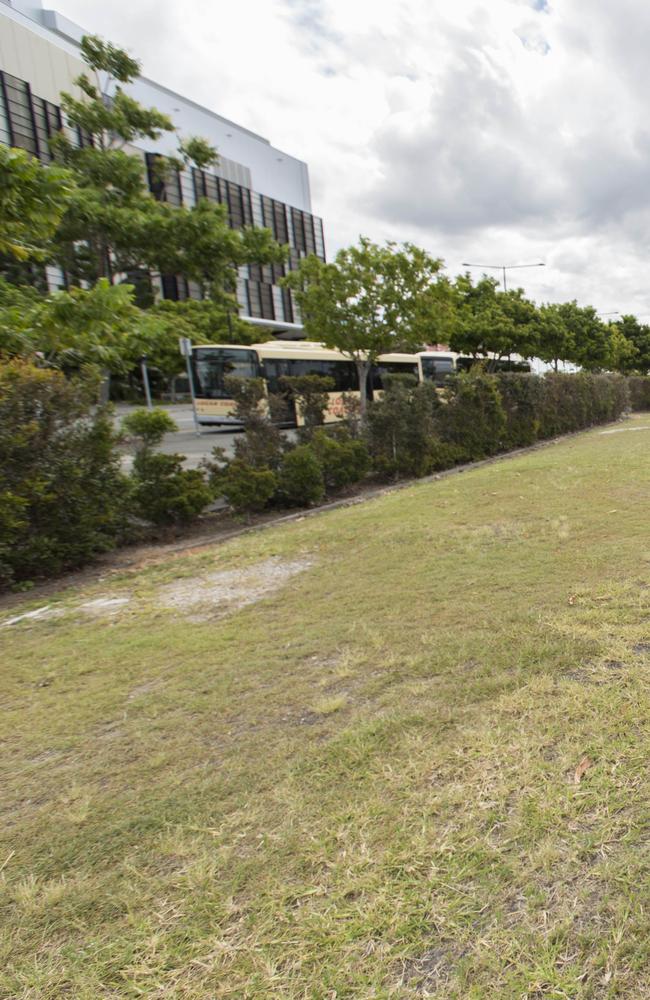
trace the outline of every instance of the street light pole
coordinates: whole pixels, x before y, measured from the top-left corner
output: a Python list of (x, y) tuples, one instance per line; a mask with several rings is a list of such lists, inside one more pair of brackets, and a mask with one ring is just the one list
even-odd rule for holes
[(541, 267), (545, 266), (545, 262), (537, 262), (535, 263), (519, 264), (505, 265), (501, 264), (497, 265), (491, 265), (471, 263), (462, 263), (461, 267), (479, 267), (485, 270), (490, 269), (500, 270), (502, 273), (503, 286), (504, 292), (507, 291), (507, 271), (511, 269), (515, 269), (537, 267)]

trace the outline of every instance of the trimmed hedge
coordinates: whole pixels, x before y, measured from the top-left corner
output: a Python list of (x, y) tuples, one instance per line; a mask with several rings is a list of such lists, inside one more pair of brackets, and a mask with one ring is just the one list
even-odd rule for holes
[(627, 379), (630, 396), (631, 407), (633, 411), (650, 410), (650, 377), (646, 376), (632, 376)]
[[(92, 380), (67, 379), (62, 373), (15, 360), (0, 367), (0, 584), (13, 585), (80, 566), (125, 538), (135, 515), (155, 524), (184, 524), (199, 514), (214, 492), (225, 497), (236, 511), (259, 511), (271, 506), (306, 506), (364, 479), (369, 473), (378, 479), (418, 476), (616, 419), (630, 409), (650, 409), (650, 378), (593, 374), (488, 374), (480, 369), (457, 376), (440, 396), (429, 384), (419, 385), (402, 377), (387, 378), (383, 395), (370, 405), (366, 424), (358, 434), (356, 421), (323, 429), (317, 422), (321, 399), (313, 399), (313, 420), (298, 445), (281, 435), (263, 404), (262, 382), (231, 379), (246, 433), (237, 441), (233, 460), (216, 451), (209, 486), (202, 470), (183, 470), (182, 456), (157, 454), (153, 449), (171, 423), (161, 412), (131, 414), (124, 427), (137, 443), (133, 472), (127, 477), (121, 471), (118, 441), (108, 411), (95, 405), (96, 386)], [(312, 383), (299, 387), (317, 397), (323, 386)]]
[[(289, 448), (280, 463), (266, 466), (275, 475), (275, 486), (270, 478), (261, 491), (255, 478), (247, 475), (246, 469), (260, 469), (259, 455), (264, 455), (264, 430), (258, 420), (251, 434), (253, 449), (244, 440), (237, 449), (236, 456), (220, 474), (224, 485), (234, 477), (238, 485), (246, 482), (246, 489), (220, 488), (236, 511), (259, 510), (265, 492), (267, 505), (307, 506), (371, 473), (377, 479), (391, 480), (422, 475), (532, 444), (538, 441), (617, 419), (630, 408), (629, 380), (619, 375), (575, 374), (489, 374), (479, 368), (456, 377), (440, 396), (430, 384), (417, 384), (411, 376), (388, 376), (381, 396), (369, 404), (367, 420), (360, 438), (353, 438), (344, 426), (312, 429), (308, 442)], [(645, 399), (646, 380), (636, 379), (636, 399)], [(245, 461), (246, 452), (255, 455), (255, 461)]]

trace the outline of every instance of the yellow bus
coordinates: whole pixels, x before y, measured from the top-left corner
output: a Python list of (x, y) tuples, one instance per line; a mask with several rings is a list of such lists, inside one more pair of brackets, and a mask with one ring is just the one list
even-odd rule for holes
[[(249, 346), (237, 345), (199, 345), (192, 347), (191, 362), (197, 422), (202, 425), (219, 425), (238, 424), (234, 414), (234, 402), (225, 388), (225, 380), (227, 376), (264, 378), (267, 393), (281, 394), (280, 379), (284, 376), (320, 375), (332, 379), (335, 388), (328, 393), (329, 401), (325, 416), (326, 422), (335, 422), (345, 416), (343, 395), (359, 396), (359, 383), (355, 364), (339, 352), (314, 342), (275, 340)], [(371, 370), (368, 383), (370, 397), (381, 392), (383, 377), (388, 374), (399, 373), (411, 374), (421, 381), (422, 373), (419, 359), (417, 354), (391, 353), (381, 356)], [(288, 419), (299, 426), (303, 422), (301, 413), (293, 411)]]
[(476, 364), (486, 364), (490, 372), (508, 372), (531, 373), (531, 364), (518, 355), (499, 359), (492, 355), (487, 357), (475, 358), (450, 351), (424, 351), (418, 353), (421, 379), (434, 381), (437, 387), (443, 387), (450, 375), (468, 371)]

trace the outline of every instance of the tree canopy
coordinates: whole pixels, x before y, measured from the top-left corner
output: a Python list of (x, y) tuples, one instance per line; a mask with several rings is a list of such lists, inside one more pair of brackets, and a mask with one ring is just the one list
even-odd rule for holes
[(40, 163), (23, 150), (0, 146), (0, 255), (6, 255), (18, 261), (45, 260), (49, 244), (72, 196), (73, 190), (72, 178), (69, 172), (55, 167), (43, 170)]
[(332, 263), (324, 263), (313, 254), (302, 260), (298, 268), (285, 279), (286, 284), (295, 290), (307, 336), (339, 351), (356, 364), (359, 377), (362, 414), (366, 410), (367, 378), (370, 367), (381, 354), (417, 348), (425, 338), (437, 309), (443, 316), (448, 287), (438, 279), (443, 262), (410, 243), (378, 245), (361, 236), (358, 244), (339, 251)]

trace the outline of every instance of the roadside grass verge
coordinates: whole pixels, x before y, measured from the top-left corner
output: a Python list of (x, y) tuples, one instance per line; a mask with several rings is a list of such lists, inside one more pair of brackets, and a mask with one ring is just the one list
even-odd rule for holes
[[(650, 431), (610, 434), (597, 430), (542, 450), (233, 541), (64, 594), (51, 602), (61, 616), (0, 628), (3, 655), (1, 695), (0, 996), (15, 998), (272, 998), (294, 1000), (357, 998), (605, 998), (650, 996), (650, 770), (650, 532)], [(260, 590), (254, 604), (233, 597), (233, 569)], [(160, 596), (181, 580), (189, 601), (169, 607)], [(121, 598), (129, 602), (85, 614), (79, 604)], [(212, 604), (206, 597), (206, 580), (220, 595)], [(624, 427), (650, 424), (643, 414)]]

